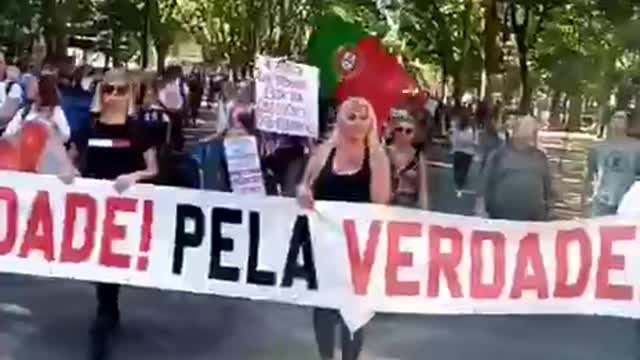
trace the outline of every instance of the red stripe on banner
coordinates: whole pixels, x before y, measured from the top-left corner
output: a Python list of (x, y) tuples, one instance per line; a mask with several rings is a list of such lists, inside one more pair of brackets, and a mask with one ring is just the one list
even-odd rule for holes
[(148, 267), (149, 261), (149, 254), (151, 247), (151, 239), (153, 220), (153, 201), (149, 200), (145, 200), (143, 204), (143, 219), (141, 240), (140, 247), (140, 256), (138, 257), (137, 268), (140, 271), (146, 271)]

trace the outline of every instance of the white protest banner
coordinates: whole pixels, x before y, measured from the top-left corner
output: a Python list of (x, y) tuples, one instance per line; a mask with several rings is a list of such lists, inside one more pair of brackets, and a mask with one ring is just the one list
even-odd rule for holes
[(210, 192), (140, 185), (121, 195), (115, 192), (110, 182), (80, 179), (68, 187), (54, 177), (0, 172), (0, 271), (4, 272), (125, 284), (339, 309), (352, 329), (362, 325), (375, 312), (436, 314), (594, 314), (640, 318), (640, 249), (637, 220), (614, 217), (576, 221), (540, 223), (495, 221), (374, 205), (318, 202), (314, 212), (301, 212), (293, 199)]
[(623, 216), (635, 218), (640, 217), (640, 182), (635, 182), (623, 197), (618, 207), (617, 213)]
[(238, 136), (234, 137), (227, 137), (224, 141), (225, 155), (232, 191), (237, 194), (250, 194), (265, 195), (266, 193), (262, 171), (255, 137), (251, 136)]
[(256, 77), (256, 120), (258, 129), (268, 132), (316, 138), (318, 137), (319, 95), (319, 72), (318, 68), (281, 59), (264, 56), (257, 56), (255, 65)]

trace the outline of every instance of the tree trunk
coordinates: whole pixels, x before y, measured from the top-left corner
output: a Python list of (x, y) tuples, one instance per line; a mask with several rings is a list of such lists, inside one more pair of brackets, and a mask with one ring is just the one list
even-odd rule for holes
[(113, 34), (111, 41), (111, 55), (113, 63), (113, 67), (116, 68), (121, 66), (120, 55), (120, 49), (119, 34)]
[(497, 0), (484, 0), (484, 17), (485, 21), (484, 38), (484, 53), (483, 86), (481, 93), (483, 98), (487, 98), (494, 89), (493, 83), (495, 79), (494, 75), (500, 72), (499, 64), (500, 54), (500, 48), (498, 44), (498, 38), (500, 31), (501, 24), (498, 12)]
[(144, 69), (148, 67), (149, 61), (149, 50), (150, 28), (150, 18), (151, 4), (151, 0), (145, 0), (144, 4), (143, 13), (143, 29), (141, 43), (141, 67)]
[(50, 61), (56, 62), (63, 59), (66, 55), (67, 40), (66, 33), (66, 22), (56, 0), (44, 0), (42, 4), (42, 13), (48, 16), (42, 16), (42, 25), (46, 48), (46, 58)]
[(630, 106), (631, 101), (633, 98), (633, 91), (631, 86), (627, 84), (622, 84), (618, 89), (616, 96), (616, 110), (627, 110)]
[(521, 84), (521, 97), (520, 101), (519, 110), (520, 114), (530, 114), (531, 111), (532, 93), (529, 82), (529, 68), (527, 59), (528, 57), (528, 50), (523, 49), (519, 53), (519, 72)]
[(602, 138), (604, 135), (604, 130), (610, 114), (610, 109), (609, 105), (606, 101), (602, 101), (599, 105), (598, 112), (597, 130), (597, 134), (598, 138)]
[[(55, 38), (55, 50), (54, 57), (57, 62), (61, 60), (66, 59), (67, 55), (67, 39), (66, 32), (64, 29), (58, 28)], [(61, 25), (62, 28), (66, 25)]]
[(45, 43), (46, 53), (45, 58), (49, 59), (53, 56), (55, 49), (55, 31), (54, 27), (56, 10), (56, 0), (44, 0), (42, 4), (42, 13), (48, 15), (41, 17), (43, 32), (44, 39)]
[(519, 108), (519, 113), (524, 114), (529, 114), (531, 111), (531, 102), (532, 94), (529, 82), (529, 76), (528, 57), (530, 48), (527, 40), (531, 15), (531, 11), (528, 7), (524, 9), (524, 17), (521, 22), (518, 22), (517, 15), (518, 7), (519, 5), (512, 3), (509, 8), (511, 25), (515, 36), (518, 53), (519, 69), (519, 73), (521, 84), (521, 96)]
[(581, 126), (582, 121), (581, 119), (582, 115), (582, 111), (583, 99), (581, 95), (574, 95), (570, 97), (569, 114), (569, 118), (567, 122), (566, 131), (579, 131)]
[(633, 113), (631, 114), (631, 118), (628, 129), (629, 135), (636, 137), (640, 136), (640, 93), (634, 85), (634, 101), (635, 105)]
[(442, 100), (446, 101), (447, 95), (448, 97), (447, 90), (447, 82), (449, 75), (448, 71), (448, 67), (445, 60), (443, 60), (442, 63), (442, 69), (441, 90), (441, 94)]
[(170, 45), (160, 44), (156, 44), (155, 48), (157, 57), (157, 69), (158, 73), (163, 73), (165, 68), (166, 60), (169, 50)]
[(464, 87), (462, 77), (462, 73), (461, 69), (457, 69), (455, 74), (453, 74), (453, 95), (456, 106), (461, 106), (462, 104), (462, 98), (464, 94)]
[(549, 124), (549, 128), (553, 130), (557, 130), (562, 128), (561, 113), (560, 114), (561, 108), (562, 92), (554, 90), (552, 95), (550, 111)]

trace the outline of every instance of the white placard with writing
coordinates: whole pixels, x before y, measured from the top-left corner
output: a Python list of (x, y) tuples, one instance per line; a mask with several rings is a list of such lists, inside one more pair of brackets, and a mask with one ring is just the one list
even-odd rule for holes
[(263, 131), (284, 134), (317, 138), (318, 134), (319, 100), (319, 70), (315, 67), (275, 58), (264, 56), (258, 56), (256, 60), (256, 116), (257, 128)]
[(266, 193), (255, 136), (239, 136), (225, 139), (224, 143), (226, 160), (229, 174), (232, 191), (239, 194), (252, 194), (265, 195)]

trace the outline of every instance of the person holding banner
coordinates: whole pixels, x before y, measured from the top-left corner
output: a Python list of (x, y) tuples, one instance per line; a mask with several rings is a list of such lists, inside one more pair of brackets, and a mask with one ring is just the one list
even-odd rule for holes
[[(115, 189), (121, 193), (138, 182), (149, 181), (158, 175), (157, 153), (152, 138), (153, 132), (148, 130), (141, 121), (134, 116), (134, 99), (133, 88), (124, 70), (116, 69), (107, 73), (103, 82), (98, 85), (92, 111), (97, 117), (92, 136), (89, 140), (86, 165), (82, 176), (90, 178), (113, 180)], [(118, 301), (119, 297), (119, 284), (96, 284), (96, 293), (98, 304), (96, 316), (92, 329), (92, 333), (98, 342), (104, 335), (110, 334), (119, 326), (120, 316)]]
[[(316, 149), (307, 166), (302, 183), (298, 186), (297, 198), (301, 206), (308, 209), (313, 209), (315, 200), (387, 204), (391, 199), (390, 166), (386, 153), (377, 136), (375, 113), (370, 103), (362, 98), (349, 98), (339, 107), (336, 128), (331, 139)], [(336, 310), (316, 308), (313, 313), (314, 332), (322, 360), (333, 359), (335, 348), (335, 329), (340, 323), (342, 334), (342, 344), (343, 360), (354, 360), (358, 358), (363, 346), (363, 337), (362, 328), (352, 335)]]

